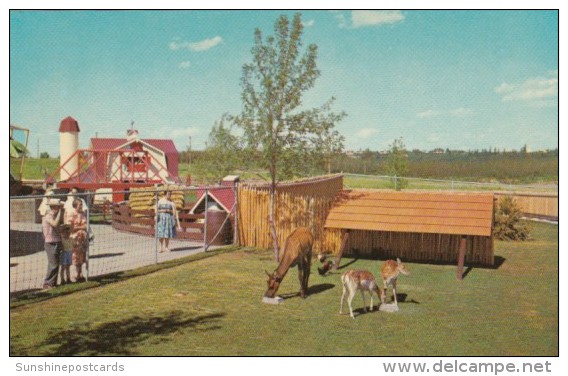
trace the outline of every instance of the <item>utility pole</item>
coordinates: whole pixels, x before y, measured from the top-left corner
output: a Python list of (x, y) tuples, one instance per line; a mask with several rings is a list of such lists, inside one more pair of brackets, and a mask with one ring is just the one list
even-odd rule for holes
[(39, 143), (39, 136), (37, 139), (37, 156), (38, 160), (40, 158)]
[(191, 156), (192, 142), (192, 138), (193, 137), (189, 136), (189, 148), (188, 155), (189, 161), (189, 165), (191, 165)]

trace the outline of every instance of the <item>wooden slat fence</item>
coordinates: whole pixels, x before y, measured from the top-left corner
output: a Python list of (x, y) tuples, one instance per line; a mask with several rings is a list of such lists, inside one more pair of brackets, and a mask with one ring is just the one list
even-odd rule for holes
[(507, 196), (512, 196), (518, 204), (522, 212), (525, 216), (530, 217), (554, 220), (558, 220), (559, 212), (559, 207), (558, 194), (525, 193), (517, 193), (497, 192), (495, 195), (500, 199)]
[[(440, 263), (453, 263), (457, 262), (459, 244), (461, 236), (457, 235), (441, 234), (393, 232), (381, 231), (370, 231), (352, 230), (349, 236), (344, 254), (365, 257), (382, 259), (399, 257), (404, 260)], [(493, 237), (469, 236), (466, 239), (466, 261), (471, 264), (486, 265), (494, 265)], [(334, 229), (326, 229), (325, 247), (332, 254), (336, 255), (340, 248), (342, 240), (346, 230)]]
[[(277, 186), (275, 197), (275, 220), (279, 243), (281, 247), (288, 236), (296, 227), (305, 226), (311, 228), (314, 233), (314, 253), (324, 252), (326, 243), (323, 225), (336, 196), (343, 188), (343, 175), (334, 175), (292, 183), (284, 183)], [(269, 228), (269, 213), (270, 193), (267, 185), (240, 185), (238, 191), (238, 201), (239, 205), (238, 218), (238, 229), (239, 243), (244, 246), (250, 246), (262, 248), (272, 248), (272, 239)]]
[[(303, 187), (290, 185), (277, 189), (275, 217), (279, 244), (283, 245), (286, 238), (295, 227), (302, 226), (310, 227), (314, 233), (314, 253), (338, 254), (346, 229), (323, 228), (332, 206), (336, 203), (337, 196), (342, 190), (342, 177), (336, 177), (310, 181), (311, 185), (302, 182)], [(412, 233), (381, 231), (368, 231), (352, 230), (344, 254), (358, 255), (363, 257), (384, 258), (400, 257), (407, 260), (456, 263), (461, 236), (446, 234)], [(239, 204), (238, 231), (240, 245), (264, 248), (272, 248), (272, 242), (269, 229), (269, 191), (266, 186), (254, 186), (240, 185), (238, 193)], [(494, 263), (492, 237), (478, 236), (468, 236), (466, 242), (466, 259), (468, 263), (490, 265)]]

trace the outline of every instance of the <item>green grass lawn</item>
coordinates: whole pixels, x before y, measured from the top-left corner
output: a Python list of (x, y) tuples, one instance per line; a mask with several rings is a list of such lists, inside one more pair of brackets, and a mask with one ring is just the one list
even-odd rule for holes
[[(448, 180), (423, 180), (412, 178), (408, 178), (404, 190), (445, 190), (468, 191), (503, 191), (512, 190), (521, 191), (529, 189), (515, 184), (487, 183), (473, 184), (470, 182), (461, 182), (457, 180), (452, 181)], [(344, 178), (344, 187), (348, 189), (355, 189), (359, 188), (366, 189), (394, 189), (394, 185), (389, 178), (380, 177), (351, 175), (347, 174)], [(558, 193), (558, 185), (551, 181), (550, 183), (537, 184), (533, 184), (529, 190), (532, 192), (543, 192)]]
[[(30, 158), (25, 158), (23, 166), (23, 180), (41, 180), (45, 178), (43, 173), (44, 169), (47, 169), (47, 172), (51, 174), (59, 167), (59, 159), (53, 158), (44, 159)], [(21, 159), (10, 159), (10, 172), (15, 178), (19, 179)]]
[[(505, 260), (498, 268), (472, 268), (462, 282), (455, 279), (456, 266), (406, 263), (412, 274), (399, 277), (399, 313), (377, 312), (363, 313), (360, 294), (355, 297), (356, 320), (338, 314), (341, 292), (339, 273), (322, 277), (317, 273), (318, 261), (313, 262), (309, 297), (305, 300), (293, 295), (299, 288), (296, 269), (291, 270), (282, 283), (279, 294), (288, 298), (279, 306), (260, 303), (266, 284), (265, 269), (271, 271), (275, 266), (269, 250), (238, 249), (208, 257), (200, 257), (149, 273), (117, 279), (114, 283), (89, 282), (91, 288), (55, 296), (45, 300), (13, 299), (10, 314), (10, 355), (46, 356), (51, 355), (184, 355), (191, 356), (214, 355), (415, 355), (558, 356), (558, 226), (536, 222), (533, 227), (534, 240), (523, 243), (496, 242), (496, 255)], [(342, 264), (349, 264), (343, 271), (353, 268), (366, 268), (378, 274), (379, 261), (343, 258)]]

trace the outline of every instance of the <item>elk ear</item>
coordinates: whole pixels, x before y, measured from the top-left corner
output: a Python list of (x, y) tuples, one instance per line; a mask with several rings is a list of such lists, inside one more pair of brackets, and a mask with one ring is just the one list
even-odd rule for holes
[(268, 272), (265, 270), (265, 272), (268, 277), (272, 277), (272, 275)]
[(402, 262), (400, 258), (397, 258), (396, 262), (397, 260), (397, 264), (401, 264)]

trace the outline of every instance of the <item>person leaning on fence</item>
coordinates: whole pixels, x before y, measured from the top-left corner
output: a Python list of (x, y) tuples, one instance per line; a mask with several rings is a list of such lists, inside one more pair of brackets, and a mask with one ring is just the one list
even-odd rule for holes
[(164, 196), (160, 198), (157, 204), (157, 210), (155, 220), (157, 226), (156, 235), (158, 237), (160, 244), (160, 253), (169, 251), (169, 239), (176, 237), (176, 227), (181, 230), (178, 214), (175, 204), (171, 199), (171, 191), (166, 191)]
[(37, 210), (42, 217), (46, 214), (49, 209), (49, 205), (47, 204), (49, 199), (54, 193), (52, 189), (47, 189), (49, 190), (46, 190), (45, 194)]
[(56, 286), (59, 268), (60, 254), (62, 250), (62, 246), (61, 237), (58, 231), (58, 226), (61, 219), (61, 203), (59, 199), (50, 198), (46, 202), (48, 209), (46, 209), (45, 214), (42, 218), (42, 230), (44, 238), (44, 249), (47, 255), (48, 262), (46, 275), (43, 286), (44, 289), (49, 289)]
[(72, 254), (72, 262), (76, 269), (76, 281), (80, 281), (84, 280), (82, 273), (82, 267), (86, 260), (86, 250), (88, 241), (87, 238), (87, 219), (83, 209), (83, 203), (81, 199), (74, 199), (73, 205), (74, 213), (70, 220), (71, 230), (71, 238), (73, 243)]

